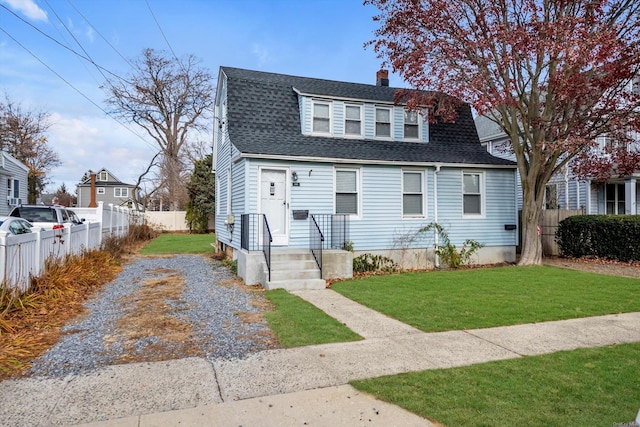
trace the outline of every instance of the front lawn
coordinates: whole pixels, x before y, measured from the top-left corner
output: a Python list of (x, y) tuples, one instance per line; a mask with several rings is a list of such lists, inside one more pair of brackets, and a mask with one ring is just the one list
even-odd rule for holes
[(283, 290), (272, 290), (265, 293), (266, 297), (277, 307), (274, 311), (265, 313), (265, 317), (281, 344), (284, 348), (338, 342), (356, 341), (362, 338), (339, 322), (311, 304), (298, 297)]
[(628, 312), (640, 311), (640, 281), (636, 279), (608, 276), (546, 266), (524, 267), (510, 267), (469, 269), (452, 271), (408, 273), (379, 276), (333, 283), (332, 289), (351, 299), (426, 332), (469, 329), (520, 324)]
[(140, 253), (144, 255), (163, 254), (175, 254), (182, 253), (191, 254), (210, 253), (214, 250), (211, 245), (215, 240), (215, 234), (194, 234), (172, 233), (163, 233), (158, 237), (141, 249)]
[(447, 426), (490, 426), (494, 427), (529, 426), (616, 426), (634, 420), (638, 411), (640, 390), (640, 363), (638, 359), (640, 344), (627, 344), (601, 348), (577, 350), (442, 370), (425, 371), (351, 382), (353, 386), (378, 398), (398, 405), (419, 415)]

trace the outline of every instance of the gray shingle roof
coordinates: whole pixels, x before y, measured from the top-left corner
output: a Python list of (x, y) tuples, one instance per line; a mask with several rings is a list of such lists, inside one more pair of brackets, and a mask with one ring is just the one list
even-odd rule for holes
[(436, 162), (462, 164), (515, 165), (512, 162), (492, 156), (480, 144), (470, 108), (466, 103), (459, 110), (455, 123), (438, 123), (429, 125), (429, 143), (323, 137), (302, 135), (301, 128), (297, 90), (303, 93), (334, 98), (357, 99), (389, 103), (393, 101), (397, 88), (284, 75), (221, 66), (221, 70), (227, 77), (228, 128), (231, 141), (242, 154), (253, 155), (285, 156), (350, 160), (387, 161), (414, 163)]

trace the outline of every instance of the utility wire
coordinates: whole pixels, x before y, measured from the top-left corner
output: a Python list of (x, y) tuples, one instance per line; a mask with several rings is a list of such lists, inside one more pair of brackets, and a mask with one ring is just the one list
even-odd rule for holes
[[(95, 65), (95, 61), (91, 57), (90, 55), (73, 33), (63, 21), (57, 13), (49, 3), (48, 0), (44, 0), (45, 3), (53, 13), (56, 17), (62, 26), (73, 39), (76, 43), (82, 50), (86, 56), (86, 57), (90, 59), (91, 63)], [(108, 79), (104, 73), (100, 68), (96, 67), (98, 71), (102, 76), (104, 80), (108, 81)], [(89, 69), (84, 62), (82, 64), (90, 75), (93, 77), (92, 73), (90, 73)], [(60, 30), (59, 32), (62, 38), (66, 40), (64, 35)], [(99, 85), (97, 81), (95, 82)], [(58, 27), (55, 28), (58, 29)]]
[(129, 65), (133, 68), (135, 67), (130, 60), (125, 57), (116, 47), (112, 45), (106, 37), (84, 16), (73, 4), (70, 0), (66, 0), (69, 4), (87, 23), (102, 39), (106, 43)]
[(27, 52), (50, 71), (80, 95), (97, 108), (103, 112), (107, 116), (114, 120), (124, 128), (141, 140), (153, 150), (155, 151), (156, 147), (112, 115), (91, 99), (47, 64), (10, 34), (2, 27), (0, 25), (0, 30), (4, 33), (23, 49)]
[(154, 20), (159, 30), (170, 50), (177, 62), (185, 73), (186, 74), (187, 72), (184, 67), (182, 63), (177, 56), (174, 51), (171, 45), (154, 13), (150, 5), (148, 0), (144, 0), (148, 8), (150, 13)]
[[(28, 25), (34, 29), (38, 32), (46, 37), (60, 46), (76, 55), (85, 60), (91, 63), (98, 68), (106, 72), (116, 78), (131, 84), (131, 83), (126, 81), (125, 79), (105, 68), (96, 63), (92, 60), (74, 50), (50, 36), (29, 22), (24, 19), (4, 5), (0, 3), (0, 7), (1, 7), (19, 19), (24, 23)], [(13, 37), (9, 36), (14, 40)]]

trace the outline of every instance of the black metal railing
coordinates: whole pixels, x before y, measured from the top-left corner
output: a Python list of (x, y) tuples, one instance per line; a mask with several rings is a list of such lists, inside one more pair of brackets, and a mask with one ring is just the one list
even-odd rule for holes
[(268, 280), (271, 281), (271, 251), (272, 237), (266, 216), (263, 214), (241, 214), (241, 248), (248, 251), (262, 251), (265, 257), (268, 271)]
[(325, 249), (346, 249), (350, 247), (349, 234), (349, 214), (314, 214), (312, 215), (324, 239), (321, 246)]
[(323, 248), (324, 236), (313, 214), (309, 216), (311, 219), (309, 223), (309, 243), (310, 249), (318, 267), (320, 271), (320, 277), (322, 277), (322, 252)]
[(271, 249), (272, 237), (266, 216), (267, 215), (262, 214), (263, 221), (262, 234), (262, 251), (265, 257), (267, 267), (268, 271), (268, 281), (271, 281)]

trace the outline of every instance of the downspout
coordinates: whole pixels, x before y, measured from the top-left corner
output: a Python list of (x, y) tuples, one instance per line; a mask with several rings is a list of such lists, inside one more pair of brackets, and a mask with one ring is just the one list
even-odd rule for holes
[[(434, 174), (434, 188), (433, 192), (434, 196), (434, 223), (438, 224), (438, 182), (437, 178), (439, 171), (440, 173), (441, 165), (436, 163)], [(439, 243), (439, 235), (437, 231), (435, 231), (434, 236), (434, 246), (437, 246)], [(435, 254), (434, 263), (434, 267), (439, 268), (440, 266), (439, 257)]]
[(565, 186), (564, 209), (567, 210), (569, 209), (569, 183), (568, 170), (568, 166), (565, 170), (564, 176)]
[(586, 214), (591, 214), (591, 190), (592, 184), (591, 180), (588, 180), (586, 184), (587, 184), (586, 193)]

